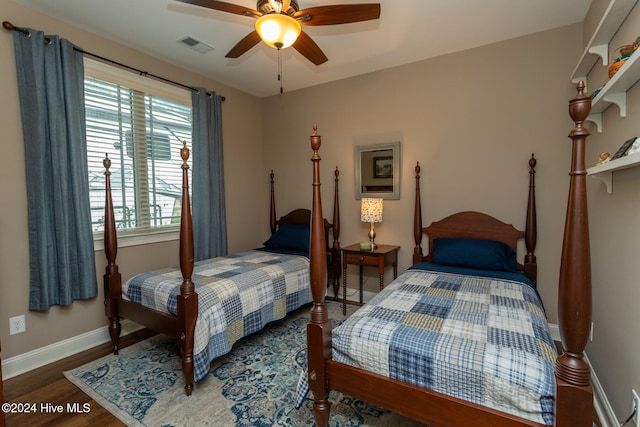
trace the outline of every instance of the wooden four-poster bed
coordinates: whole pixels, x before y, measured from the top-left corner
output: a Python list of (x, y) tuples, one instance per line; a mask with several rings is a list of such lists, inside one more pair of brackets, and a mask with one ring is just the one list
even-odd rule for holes
[[(507, 262), (515, 275), (526, 276), (531, 285), (524, 285), (510, 279), (478, 278), (447, 272), (425, 272), (410, 268), (333, 331), (325, 304), (326, 273), (318, 151), (321, 141), (315, 130), (311, 138), (313, 173), (313, 199), (311, 224), (311, 280), (313, 304), (307, 331), (308, 349), (307, 370), (301, 379), (313, 394), (314, 415), (317, 426), (327, 426), (330, 414), (329, 391), (335, 390), (435, 427), (480, 426), (525, 426), (592, 427), (594, 410), (589, 368), (583, 353), (588, 337), (591, 315), (590, 253), (588, 231), (584, 153), (585, 140), (589, 133), (582, 125), (590, 110), (590, 98), (584, 95), (584, 84), (580, 82), (577, 97), (569, 102), (569, 113), (576, 126), (569, 134), (573, 144), (568, 201), (559, 282), (558, 319), (563, 351), (557, 356), (535, 288), (537, 264), (534, 252), (536, 241), (536, 220), (534, 186), (535, 158), (530, 159), (530, 177), (526, 229), (524, 233), (490, 216), (476, 212), (462, 212), (422, 229), (418, 172), (414, 226), (414, 263), (434, 263), (446, 253), (450, 242), (492, 243), (493, 249), (485, 247), (461, 251), (454, 246), (454, 256), (471, 257), (457, 262), (471, 263), (473, 268), (504, 269), (494, 263)], [(515, 259), (516, 240), (525, 238), (527, 252), (522, 266)], [(482, 287), (490, 289), (487, 308), (471, 297)], [(516, 346), (515, 350), (502, 349), (494, 340), (505, 338)], [(423, 232), (428, 235), (429, 253), (424, 257), (420, 246)], [(456, 373), (442, 372), (442, 365), (454, 360)], [(459, 318), (439, 318), (442, 311), (457, 313)], [(488, 261), (482, 257), (494, 250), (502, 254)], [(491, 320), (486, 330), (481, 330), (481, 316)], [(435, 334), (448, 327), (452, 332), (448, 338)], [(373, 323), (376, 316), (386, 322), (380, 330)], [(426, 354), (411, 353), (424, 343)], [(514, 365), (525, 365), (524, 372), (513, 372)], [(452, 388), (456, 398), (440, 390)], [(479, 402), (474, 387), (484, 392)], [(463, 295), (451, 303), (446, 302), (453, 295)], [(473, 265), (479, 252), (482, 265)], [(396, 325), (395, 316), (403, 319), (404, 325)], [(535, 391), (527, 389), (528, 383), (538, 386)], [(463, 306), (463, 311), (455, 311), (452, 306)], [(513, 377), (526, 384), (511, 383)], [(451, 384), (450, 378), (460, 384)]]
[[(109, 322), (109, 330), (114, 355), (119, 353), (120, 319), (128, 319), (155, 331), (176, 338), (180, 346), (186, 394), (191, 395), (195, 383), (208, 374), (211, 360), (229, 352), (236, 340), (260, 330), (269, 322), (282, 318), (288, 313), (311, 302), (309, 274), (310, 209), (296, 209), (276, 220), (273, 170), (271, 174), (270, 237), (261, 248), (194, 263), (193, 231), (189, 196), (188, 165), (189, 152), (185, 143), (180, 153), (182, 160), (182, 188), (179, 257), (179, 266), (137, 275), (123, 283), (116, 260), (117, 250), (116, 229), (109, 170), (111, 163), (108, 157), (104, 160), (106, 183), (104, 245), (107, 264), (104, 276), (105, 309)], [(339, 218), (338, 193), (339, 171), (335, 170), (335, 203), (332, 224), (322, 218), (322, 234), (325, 246), (325, 277), (332, 281), (335, 296), (338, 292), (340, 272)], [(334, 243), (329, 246), (330, 232)]]

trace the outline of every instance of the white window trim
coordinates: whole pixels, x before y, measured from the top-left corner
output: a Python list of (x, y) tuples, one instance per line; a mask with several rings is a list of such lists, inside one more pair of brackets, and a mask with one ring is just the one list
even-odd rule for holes
[(149, 77), (142, 76), (122, 68), (89, 58), (85, 58), (84, 61), (85, 74), (100, 79), (119, 84), (128, 88), (137, 90), (170, 100), (184, 105), (191, 106), (191, 90), (183, 88), (159, 81)]
[[(118, 248), (144, 245), (154, 243), (179, 240), (179, 230), (174, 229), (166, 230), (167, 229), (149, 232), (143, 234), (119, 236), (117, 238), (118, 244)], [(104, 250), (104, 241), (102, 233), (96, 233), (94, 236), (94, 251), (99, 251)]]
[[(85, 74), (97, 78), (116, 83), (124, 86), (167, 99), (180, 104), (191, 106), (191, 91), (183, 88), (164, 83), (100, 61), (85, 57), (84, 62)], [(129, 247), (161, 242), (179, 240), (179, 224), (175, 227), (151, 230), (144, 233), (117, 235), (118, 247)], [(94, 233), (94, 251), (104, 250), (104, 241), (102, 233)]]

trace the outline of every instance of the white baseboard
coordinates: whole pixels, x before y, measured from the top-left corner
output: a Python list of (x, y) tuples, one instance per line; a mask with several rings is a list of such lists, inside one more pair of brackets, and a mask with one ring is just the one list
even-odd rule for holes
[[(15, 356), (2, 360), (2, 371), (3, 381), (56, 361), (105, 343), (110, 341), (110, 337), (106, 326), (71, 338)], [(121, 337), (143, 328), (142, 326), (127, 320), (121, 322), (122, 328)]]
[[(594, 397), (594, 407), (601, 423), (602, 427), (619, 427), (620, 423), (617, 418), (607, 398), (603, 388), (597, 376), (595, 371), (591, 368), (591, 381)], [(585, 360), (591, 367), (591, 364), (586, 354), (585, 355)]]
[[(352, 300), (357, 300), (359, 297), (359, 290), (357, 289), (351, 288), (347, 288), (347, 299)], [(365, 303), (367, 302), (376, 295), (377, 295), (377, 292), (374, 292), (363, 290), (363, 300)], [(338, 298), (342, 299), (342, 293)]]
[(561, 341), (559, 329), (558, 325), (556, 324), (549, 323), (548, 325), (551, 336), (551, 338), (555, 341)]

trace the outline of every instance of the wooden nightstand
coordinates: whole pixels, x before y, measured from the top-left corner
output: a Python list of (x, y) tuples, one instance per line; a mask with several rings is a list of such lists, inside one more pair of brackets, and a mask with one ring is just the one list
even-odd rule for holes
[[(386, 245), (379, 245), (375, 250), (361, 250), (359, 244), (354, 244), (342, 248), (343, 290), (343, 314), (346, 314), (347, 295), (346, 291), (347, 287), (347, 266), (350, 264), (359, 266), (359, 305), (363, 305), (363, 266), (371, 266), (378, 267), (380, 286), (381, 291), (384, 287), (384, 275), (385, 265), (389, 263), (393, 265), (394, 280), (397, 276), (397, 256), (400, 246)], [(358, 304), (354, 300), (349, 303)]]

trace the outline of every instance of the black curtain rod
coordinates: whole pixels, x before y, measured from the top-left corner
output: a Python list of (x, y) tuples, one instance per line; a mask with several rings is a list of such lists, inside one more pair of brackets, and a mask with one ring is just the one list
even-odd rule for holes
[[(136, 72), (141, 76), (150, 77), (159, 80), (197, 92), (199, 92), (199, 89), (173, 81), (133, 67), (121, 63), (101, 56), (84, 50), (80, 48), (74, 47), (74, 50), (84, 54), (118, 66)], [(30, 35), (29, 30), (15, 26), (8, 21), (4, 21), (2, 25), (6, 29), (12, 31), (16, 31), (28, 36)], [(49, 43), (51, 40), (45, 37), (45, 42)], [(221, 96), (222, 101), (226, 100), (225, 96)]]

